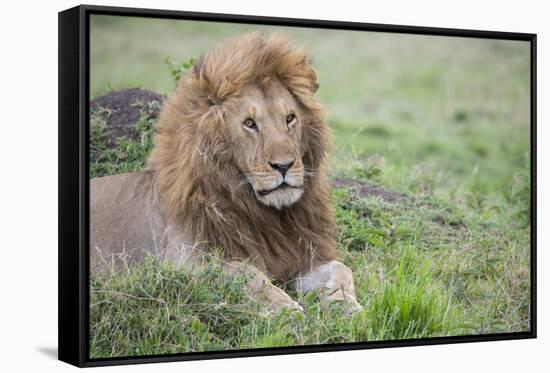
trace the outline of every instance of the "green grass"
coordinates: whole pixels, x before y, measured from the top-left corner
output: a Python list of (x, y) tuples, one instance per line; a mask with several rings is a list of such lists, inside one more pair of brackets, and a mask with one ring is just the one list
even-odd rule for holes
[[(335, 134), (336, 146), (331, 155), (331, 176), (348, 178), (410, 196), (394, 202), (363, 195), (353, 186), (333, 189), (333, 203), (338, 222), (338, 248), (342, 261), (353, 270), (358, 300), (366, 310), (350, 318), (342, 317), (337, 309), (323, 310), (314, 295), (302, 295), (289, 288), (288, 292), (305, 306), (305, 314), (287, 313), (277, 316), (266, 315), (259, 305), (240, 292), (239, 280), (231, 282), (221, 276), (215, 254), (210, 264), (193, 272), (177, 271), (151, 258), (130, 272), (91, 283), (91, 357), (99, 357), (412, 338), (437, 336), (529, 331), (530, 299), (529, 268), (530, 259), (529, 80), (528, 45), (520, 42), (349, 32), (290, 29), (290, 36), (309, 50), (320, 76), (319, 97), (330, 113), (329, 124)], [(91, 32), (92, 98), (109, 90), (137, 86), (169, 94), (175, 83), (164, 61), (167, 55), (178, 61), (188, 61), (228, 36), (254, 27), (245, 25), (226, 25), (140, 19), (116, 19), (93, 16)], [(105, 123), (101, 113), (91, 113), (91, 173), (92, 177), (141, 170), (151, 147), (152, 121), (144, 114), (136, 125), (141, 135), (139, 140), (120, 139), (116, 148), (108, 148), (101, 130)]]

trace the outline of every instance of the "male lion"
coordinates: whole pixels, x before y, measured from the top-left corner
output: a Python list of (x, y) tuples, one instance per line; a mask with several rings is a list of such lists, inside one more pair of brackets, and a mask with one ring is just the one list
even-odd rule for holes
[(264, 300), (275, 313), (285, 307), (301, 309), (300, 305), (268, 280), (268, 276), (280, 282), (292, 280), (299, 291), (317, 291), (323, 302), (341, 301), (346, 313), (359, 310), (350, 269), (336, 259), (335, 220), (331, 206), (326, 171), (326, 155), (329, 145), (329, 132), (321, 105), (316, 101), (317, 75), (303, 51), (293, 49), (285, 38), (266, 36), (260, 33), (251, 33), (231, 40), (204, 56), (181, 79), (174, 94), (164, 104), (155, 129), (154, 147), (146, 171), (99, 178), (91, 180), (91, 272), (100, 273), (124, 256), (128, 264), (139, 262), (146, 253), (153, 253), (175, 265), (188, 264), (209, 248), (218, 247), (224, 249), (224, 271), (230, 275), (246, 273), (248, 280), (246, 290), (253, 297)]

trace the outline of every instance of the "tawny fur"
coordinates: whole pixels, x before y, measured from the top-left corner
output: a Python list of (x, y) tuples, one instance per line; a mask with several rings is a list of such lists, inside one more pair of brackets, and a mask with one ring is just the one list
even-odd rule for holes
[[(330, 195), (326, 172), (326, 154), (329, 149), (330, 137), (323, 109), (314, 96), (317, 86), (317, 75), (303, 51), (294, 49), (284, 37), (269, 38), (260, 33), (252, 33), (232, 40), (201, 58), (193, 68), (179, 82), (176, 91), (164, 105), (155, 128), (154, 148), (148, 162), (148, 169), (154, 171), (162, 214), (169, 224), (175, 225), (204, 247), (222, 247), (228, 260), (247, 260), (279, 281), (286, 281), (321, 264), (336, 259), (335, 221), (330, 202)], [(230, 113), (232, 99), (238, 96), (243, 88), (252, 84), (262, 85), (263, 81), (274, 78), (281, 82), (299, 104), (305, 116), (304, 131), (301, 141), (304, 166), (311, 176), (305, 178), (302, 197), (291, 206), (281, 209), (270, 208), (260, 203), (250, 188), (239, 187), (243, 177), (233, 161), (235, 156), (228, 140), (231, 129), (225, 124)]]

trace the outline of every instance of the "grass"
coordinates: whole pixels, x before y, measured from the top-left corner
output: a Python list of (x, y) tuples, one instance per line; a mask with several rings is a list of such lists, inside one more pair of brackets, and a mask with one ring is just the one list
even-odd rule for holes
[[(342, 261), (353, 270), (358, 300), (366, 310), (350, 318), (342, 317), (337, 309), (323, 310), (314, 295), (301, 295), (288, 287), (287, 291), (303, 305), (306, 313), (284, 313), (275, 317), (265, 314), (259, 305), (240, 292), (239, 280), (229, 281), (220, 275), (218, 258), (214, 254), (208, 266), (193, 271), (178, 271), (151, 258), (133, 270), (90, 284), (91, 296), (90, 357), (105, 357), (232, 349), (525, 331), (530, 327), (530, 285), (529, 72), (528, 45), (520, 42), (303, 29), (287, 31), (311, 52), (321, 80), (320, 98), (330, 111), (329, 124), (335, 134), (336, 146), (331, 155), (331, 176), (356, 180), (353, 185), (333, 189), (333, 203), (338, 222), (338, 248)], [(253, 28), (247, 25), (227, 25), (93, 16), (91, 30), (92, 98), (112, 89), (138, 86), (169, 94), (175, 83), (163, 60), (168, 56), (177, 61), (188, 61), (227, 36)], [(94, 112), (91, 118), (91, 177), (141, 170), (151, 147), (152, 121), (144, 113), (136, 125), (141, 136), (138, 140), (120, 139), (116, 147), (108, 148), (103, 132), (105, 113)], [(391, 201), (362, 193), (360, 186), (368, 184), (408, 196)]]

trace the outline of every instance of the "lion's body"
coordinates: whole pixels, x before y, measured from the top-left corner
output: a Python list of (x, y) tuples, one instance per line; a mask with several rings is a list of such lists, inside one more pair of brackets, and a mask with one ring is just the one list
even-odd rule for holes
[[(331, 205), (325, 164), (330, 138), (322, 107), (314, 97), (317, 86), (317, 76), (303, 51), (294, 49), (284, 38), (268, 38), (261, 34), (253, 33), (232, 40), (203, 57), (179, 81), (175, 92), (164, 104), (155, 127), (154, 147), (148, 162), (148, 172), (100, 178), (91, 182), (92, 252), (115, 254), (137, 248), (135, 260), (139, 260), (145, 251), (161, 253), (165, 258), (180, 263), (190, 247), (198, 246), (202, 249), (221, 248), (228, 262), (249, 261), (257, 270), (256, 283), (266, 283), (261, 278), (263, 272), (280, 281), (288, 281), (321, 268), (335, 268), (334, 272), (323, 270), (338, 280), (330, 282), (330, 276), (322, 275), (326, 284), (343, 299), (355, 297), (349, 269), (340, 264), (321, 267), (336, 260), (335, 220)], [(293, 303), (280, 289), (272, 287), (273, 298), (288, 299), (280, 305)], [(101, 260), (92, 259), (93, 264), (101, 266)]]
[(92, 179), (90, 183), (90, 244), (91, 266), (92, 273), (100, 272), (111, 265), (122, 252), (131, 264), (141, 261), (145, 252), (150, 252), (166, 244), (164, 232), (166, 227), (158, 208), (158, 197), (155, 192), (154, 172), (139, 172), (103, 177)]

